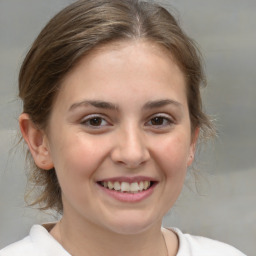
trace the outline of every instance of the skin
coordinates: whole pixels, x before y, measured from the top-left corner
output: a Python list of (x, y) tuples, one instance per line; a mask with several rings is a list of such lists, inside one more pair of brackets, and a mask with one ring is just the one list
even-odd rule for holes
[[(66, 77), (54, 104), (47, 131), (37, 130), (26, 113), (20, 116), (21, 130), (37, 165), (45, 170), (55, 167), (62, 192), (64, 211), (62, 220), (51, 230), (51, 234), (73, 255), (121, 255), (150, 255), (167, 255), (161, 228), (162, 218), (173, 205), (181, 192), (187, 168), (193, 161), (198, 128), (191, 135), (191, 126), (186, 95), (186, 85), (184, 75), (170, 54), (163, 48), (150, 42), (140, 41), (112, 43), (94, 51), (85, 57), (80, 62)], [(144, 176), (157, 182), (151, 195), (138, 202), (122, 202), (106, 194), (96, 182), (117, 177), (136, 177)], [(178, 239), (171, 231), (164, 235), (168, 243), (169, 255), (177, 255)], [(97, 104), (105, 101), (109, 104)]]

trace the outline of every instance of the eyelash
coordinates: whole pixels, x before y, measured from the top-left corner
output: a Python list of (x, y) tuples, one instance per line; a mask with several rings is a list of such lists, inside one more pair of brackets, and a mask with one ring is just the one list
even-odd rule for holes
[[(171, 126), (173, 123), (174, 125), (174, 120), (168, 116), (167, 116), (163, 114), (160, 114), (156, 115), (150, 118), (151, 119), (144, 124), (147, 126), (151, 126), (158, 129), (165, 128)], [(152, 123), (153, 120), (157, 122), (158, 121), (162, 121), (162, 124), (154, 124), (156, 125), (152, 124)], [(150, 123), (151, 121), (151, 124), (148, 123)]]
[[(157, 129), (165, 128), (171, 126), (173, 123), (174, 125), (174, 120), (168, 116), (167, 116), (163, 114), (158, 114), (151, 117), (150, 118), (145, 124), (146, 127), (150, 126)], [(86, 116), (86, 118), (81, 121), (81, 124), (85, 126), (89, 127), (93, 129), (100, 129), (104, 127), (111, 126), (111, 123), (109, 122), (103, 117), (99, 115), (88, 115), (90, 116)], [(160, 124), (155, 123), (154, 125), (153, 122), (159, 122), (160, 120)], [(91, 122), (95, 122), (94, 124)]]
[[(112, 125), (107, 121), (106, 120), (105, 118), (99, 115), (88, 115), (90, 116), (86, 116), (86, 118), (81, 121), (81, 124), (94, 129), (99, 129), (103, 127), (110, 126)], [(97, 123), (94, 125), (91, 123), (89, 122), (93, 122), (94, 121)], [(102, 122), (104, 122), (103, 126), (102, 123)]]

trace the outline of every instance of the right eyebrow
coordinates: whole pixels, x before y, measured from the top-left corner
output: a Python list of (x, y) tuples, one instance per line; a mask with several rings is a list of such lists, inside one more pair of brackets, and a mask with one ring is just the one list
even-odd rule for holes
[(92, 106), (97, 108), (106, 109), (114, 110), (118, 110), (118, 108), (115, 104), (108, 102), (96, 100), (84, 100), (73, 104), (70, 106), (69, 111), (72, 111), (80, 107), (87, 106)]

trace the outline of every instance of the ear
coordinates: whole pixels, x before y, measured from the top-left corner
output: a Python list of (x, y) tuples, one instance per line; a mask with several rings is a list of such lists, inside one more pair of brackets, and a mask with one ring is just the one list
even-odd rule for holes
[(54, 167), (53, 164), (50, 153), (50, 149), (48, 144), (48, 140), (46, 135), (45, 132), (40, 129), (33, 123), (28, 114), (24, 113), (22, 113), (19, 118), (19, 121), (20, 129), (24, 139), (26, 142), (32, 155), (36, 165), (40, 168), (46, 170), (52, 169)]
[(187, 163), (187, 166), (189, 166), (193, 163), (195, 154), (197, 141), (199, 136), (200, 131), (200, 127), (197, 127), (192, 134), (191, 141), (190, 150)]

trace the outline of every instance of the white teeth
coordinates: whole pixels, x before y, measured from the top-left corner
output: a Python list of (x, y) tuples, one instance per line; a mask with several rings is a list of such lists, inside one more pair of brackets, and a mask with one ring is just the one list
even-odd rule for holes
[(114, 190), (115, 190), (119, 191), (121, 188), (121, 187), (120, 183), (116, 181), (115, 183), (114, 181)]
[(144, 181), (144, 189), (146, 189), (150, 186), (150, 182), (148, 181)]
[(107, 184), (109, 189), (113, 189), (114, 187), (113, 183), (110, 181), (109, 180)]
[(131, 183), (130, 186), (130, 191), (133, 192), (137, 192), (141, 189), (140, 188), (137, 182), (133, 182), (135, 183)]
[(139, 187), (141, 191), (144, 189), (145, 189), (144, 184), (144, 182), (142, 180), (139, 184)]
[(129, 192), (130, 190), (130, 184), (126, 182), (122, 182), (121, 185), (121, 191), (124, 192)]
[(111, 190), (113, 189), (117, 191), (125, 192), (129, 192), (136, 193), (145, 190), (149, 188), (151, 183), (149, 182), (151, 181), (143, 181), (130, 183), (126, 182), (122, 182), (114, 181), (116, 182), (107, 181), (103, 181), (105, 182), (101, 182), (101, 185)]

